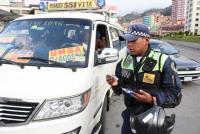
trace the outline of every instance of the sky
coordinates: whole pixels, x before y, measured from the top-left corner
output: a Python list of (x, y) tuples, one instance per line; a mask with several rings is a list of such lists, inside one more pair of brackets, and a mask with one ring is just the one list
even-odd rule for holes
[(120, 15), (124, 15), (133, 11), (141, 13), (142, 12), (149, 9), (154, 8), (164, 8), (172, 4), (172, 0), (107, 0), (107, 3), (116, 4), (118, 6), (119, 14)]

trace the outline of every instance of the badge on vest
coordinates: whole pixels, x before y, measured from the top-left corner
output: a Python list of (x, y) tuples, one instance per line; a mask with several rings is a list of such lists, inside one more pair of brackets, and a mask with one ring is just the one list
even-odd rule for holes
[(143, 82), (145, 83), (154, 84), (155, 78), (155, 74), (144, 73)]

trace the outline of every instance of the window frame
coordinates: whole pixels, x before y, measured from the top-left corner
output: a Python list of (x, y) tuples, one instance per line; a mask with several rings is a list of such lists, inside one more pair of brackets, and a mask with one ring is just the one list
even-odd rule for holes
[[(119, 37), (120, 35), (120, 31), (122, 36), (123, 33), (124, 35), (124, 31), (120, 30), (120, 29), (115, 27), (109, 26), (109, 30), (112, 44), (113, 48), (117, 49), (119, 51), (125, 47), (126, 45), (126, 41), (120, 41)], [(114, 41), (118, 41), (118, 43), (119, 47), (114, 47), (117, 45), (114, 45), (113, 37), (112, 32), (113, 29), (117, 34), (118, 38), (119, 39)], [(124, 42), (125, 42), (125, 43), (121, 43)]]

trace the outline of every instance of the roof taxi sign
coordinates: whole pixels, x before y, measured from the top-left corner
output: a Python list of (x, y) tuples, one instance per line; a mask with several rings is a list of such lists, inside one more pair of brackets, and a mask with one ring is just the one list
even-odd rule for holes
[(48, 3), (48, 9), (49, 11), (54, 10), (69, 10), (84, 9), (91, 9), (102, 8), (100, 7), (105, 5), (105, 1), (106, 0), (103, 0), (104, 2), (100, 2), (99, 4), (99, 1), (103, 1), (102, 0), (98, 0), (98, 1), (97, 3), (97, 0), (64, 0), (66, 1), (54, 2)]

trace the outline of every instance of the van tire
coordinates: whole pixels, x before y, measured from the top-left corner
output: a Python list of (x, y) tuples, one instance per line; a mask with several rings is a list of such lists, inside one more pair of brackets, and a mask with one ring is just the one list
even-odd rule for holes
[(105, 134), (106, 126), (106, 119), (107, 107), (107, 103), (108, 97), (106, 94), (106, 97), (105, 97), (102, 109), (101, 117), (100, 120), (101, 128), (99, 132), (99, 134)]

